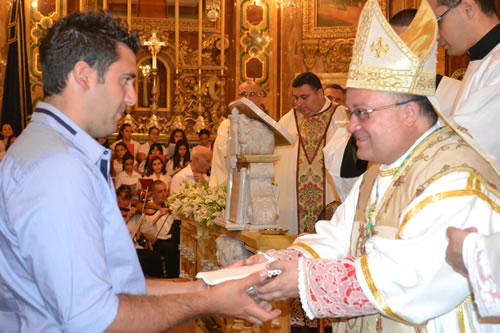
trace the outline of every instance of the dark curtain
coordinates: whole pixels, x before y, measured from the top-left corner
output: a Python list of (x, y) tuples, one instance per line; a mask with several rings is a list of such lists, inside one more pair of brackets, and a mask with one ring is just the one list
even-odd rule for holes
[(32, 112), (32, 107), (30, 90), (29, 69), (27, 54), (27, 47), (28, 43), (26, 37), (25, 25), (24, 0), (14, 0), (10, 15), (9, 24), (9, 46), (7, 64), (4, 86), (4, 91), (1, 118), (1, 123), (11, 123), (14, 132), (17, 136), (27, 124)]

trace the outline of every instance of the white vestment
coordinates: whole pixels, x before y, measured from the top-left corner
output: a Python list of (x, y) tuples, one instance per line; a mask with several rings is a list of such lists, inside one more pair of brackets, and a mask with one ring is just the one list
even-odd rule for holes
[(213, 156), (212, 160), (210, 177), (209, 186), (214, 187), (222, 184), (226, 184), (229, 172), (226, 160), (227, 152), (227, 141), (229, 136), (229, 132), (230, 120), (225, 118), (221, 123), (217, 131), (217, 136), (214, 143), (213, 148)]
[(325, 162), (325, 166), (333, 179), (337, 194), (341, 202), (345, 200), (347, 196), (359, 177), (347, 178), (341, 177), (341, 168), (345, 150), (350, 137), (350, 135), (347, 129), (348, 122), (347, 119), (344, 121), (337, 121), (337, 129), (332, 139), (327, 143), (323, 149), (324, 158)]
[(451, 112), (450, 119), (457, 124), (459, 129), (464, 137), (475, 147), (481, 151), (495, 166), (497, 170), (500, 170), (500, 138), (497, 127), (500, 121), (500, 43), (485, 56), (479, 60), (475, 60), (470, 62), (465, 75)]
[[(296, 122), (293, 109), (280, 119), (279, 124), (284, 127), (295, 140), (294, 145), (281, 146), (277, 146), (275, 150), (275, 154), (279, 155), (279, 159), (276, 163), (275, 175), (275, 181), (279, 188), (278, 210), (279, 208), (278, 224), (280, 227), (288, 229), (289, 233), (298, 234), (297, 209), (297, 195), (296, 186), (297, 164), (299, 141)], [(345, 111), (340, 108), (334, 114), (327, 131), (325, 146), (331, 145), (335, 135), (339, 123), (345, 123), (346, 119)], [(325, 175), (326, 204), (339, 199), (335, 191), (335, 186), (331, 175), (327, 172)], [(329, 100), (325, 99), (325, 103), (321, 111), (325, 110), (330, 104)], [(344, 125), (342, 130), (345, 135), (345, 125)], [(327, 165), (328, 171), (332, 170)]]
[(494, 316), (500, 316), (500, 232), (487, 236), (476, 233), (471, 233), (465, 239), (463, 246), (463, 259), (468, 272), (469, 278), (474, 294), (474, 299), (480, 313), (483, 317)]
[[(489, 234), (500, 230), (499, 196), (482, 183), (472, 181), (473, 175), (460, 169), (455, 169), (429, 184), (418, 197), (407, 206), (399, 218), (399, 239), (386, 238), (375, 235), (369, 238), (366, 244), (366, 266), (359, 257), (355, 258), (355, 270), (356, 278), (363, 292), (370, 303), (379, 312), (390, 318), (397, 316), (413, 324), (422, 324), (426, 322), (427, 332), (461, 332), (459, 325), (464, 324), (465, 332), (473, 332), (471, 325), (478, 332), (499, 332), (500, 325), (490, 325), (478, 322), (478, 317), (472, 302), (463, 302), (471, 293), (467, 279), (453, 270), (445, 261), (445, 254), (448, 243), (445, 230), (450, 226), (461, 228), (475, 226), (481, 234)], [(316, 225), (317, 234), (307, 234), (297, 238), (291, 248), (301, 252), (304, 258), (339, 259), (348, 256), (351, 245), (351, 233), (357, 228), (354, 222), (363, 176), (355, 185), (345, 201), (338, 209), (330, 221), (319, 221)], [(406, 153), (390, 165), (381, 166), (371, 193), (369, 204), (375, 204), (378, 191), (380, 203), (391, 184), (394, 174), (384, 170), (393, 170), (401, 165), (409, 153)], [(304, 310), (311, 317), (317, 317), (310, 297), (305, 297), (313, 284), (316, 277), (299, 263), (299, 289)], [(267, 252), (271, 256), (279, 258), (284, 256), (289, 250)], [(418, 139), (415, 145), (438, 126), (436, 125)], [(384, 226), (379, 226), (377, 231), (384, 232)], [(412, 152), (413, 146), (407, 151)]]

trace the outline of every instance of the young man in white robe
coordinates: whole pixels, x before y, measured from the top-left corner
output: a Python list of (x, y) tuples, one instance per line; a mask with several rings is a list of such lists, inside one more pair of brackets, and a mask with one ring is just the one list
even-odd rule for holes
[[(500, 22), (495, 10), (495, 0), (428, 0), (438, 18), (439, 28), (438, 41), (450, 56), (469, 55), (470, 62), (454, 103), (450, 114), (444, 114), (455, 125), (465, 139), (469, 141), (492, 161), (497, 170), (500, 170), (500, 136), (494, 124), (498, 124), (500, 120), (500, 44)], [(499, 237), (500, 235), (487, 238), (471, 230), (464, 231), (457, 228), (450, 228), (447, 233), (451, 243), (448, 249), (450, 256), (449, 262), (452, 266), (469, 278), (474, 290), (475, 299), (481, 314), (485, 316), (500, 315), (500, 275), (486, 274), (499, 269), (498, 260), (489, 260), (500, 254), (500, 249), (485, 244), (493, 244), (492, 240)], [(461, 247), (464, 243), (463, 261)], [(468, 234), (472, 235), (464, 242)], [(468, 269), (468, 276), (464, 262)], [(456, 254), (455, 259), (451, 253)]]
[(438, 42), (450, 56), (460, 56), (466, 54), (470, 57), (470, 62), (450, 114), (445, 116), (455, 124), (462, 135), (491, 160), (499, 170), (500, 160), (500, 138), (495, 127), (490, 125), (500, 123), (500, 66), (500, 22), (495, 9), (495, 0), (428, 0), (438, 20)]
[(388, 24), (376, 0), (369, 0), (362, 11), (347, 83), (348, 129), (356, 139), (359, 158), (373, 162), (330, 221), (319, 221), (316, 225), (316, 233), (299, 237), (290, 248), (252, 257), (244, 263), (250, 264), (271, 259), (282, 259), (268, 264), (266, 268), (282, 270), (281, 275), (257, 289), (257, 295), (263, 300), (283, 300), (299, 296), (304, 311), (309, 318), (328, 317), (347, 317), (338, 321), (336, 329), (343, 332), (449, 332), (498, 331), (500, 326), (486, 323), (480, 319), (470, 297), (471, 293), (467, 279), (453, 270), (445, 261), (446, 229), (451, 226), (462, 228), (475, 227), (485, 235), (500, 230), (500, 194), (495, 185), (500, 183), (500, 176), (487, 160), (447, 126), (442, 125), (426, 97), (434, 93), (437, 25), (432, 10), (424, 0), (415, 19), (406, 32), (398, 36)]

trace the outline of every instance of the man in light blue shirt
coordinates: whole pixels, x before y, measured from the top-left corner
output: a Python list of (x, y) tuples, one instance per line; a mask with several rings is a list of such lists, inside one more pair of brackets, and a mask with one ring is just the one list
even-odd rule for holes
[(116, 123), (122, 116), (126, 106), (135, 104), (136, 51), (141, 47), (137, 35), (128, 33), (127, 25), (106, 13), (75, 13), (63, 19), (50, 29), (40, 45), (45, 100), (37, 105), (32, 120), (0, 164), (0, 330), (8, 332), (41, 332), (164, 331), (190, 319), (206, 314), (220, 314), (239, 317), (258, 323), (276, 317), (280, 311), (271, 309), (268, 303), (255, 304), (245, 292), (247, 288), (262, 281), (267, 275), (263, 273), (208, 289), (200, 282), (177, 283), (161, 281), (146, 281), (143, 276), (134, 247), (117, 206), (115, 193), (109, 175), (111, 151), (98, 144), (93, 138), (108, 136), (116, 130)]

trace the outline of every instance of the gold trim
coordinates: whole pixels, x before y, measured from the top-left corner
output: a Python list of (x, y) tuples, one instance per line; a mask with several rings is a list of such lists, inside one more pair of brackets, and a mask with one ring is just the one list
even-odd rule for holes
[(420, 327), (424, 326), (428, 323), (426, 322), (420, 325), (417, 325), (406, 320), (397, 314), (391, 309), (389, 305), (375, 285), (368, 266), (367, 259), (367, 254), (364, 254), (360, 259), (361, 266), (364, 277), (371, 292), (377, 303), (386, 315), (407, 325), (414, 327)]
[(419, 213), (428, 205), (439, 201), (444, 199), (456, 197), (474, 196), (474, 195), (488, 203), (492, 208), (495, 213), (500, 213), (500, 206), (496, 203), (484, 193), (475, 189), (461, 189), (459, 190), (455, 190), (433, 194), (427, 197), (421, 201), (410, 210), (408, 212), (403, 219), (397, 234), (397, 239), (401, 239), (401, 233), (403, 229), (410, 219)]
[(394, 176), (398, 167), (394, 167), (396, 168), (393, 168), (385, 170), (379, 170), (379, 175), (382, 177)]
[(293, 247), (298, 247), (303, 249), (308, 252), (311, 256), (312, 258), (317, 259), (321, 258), (317, 252), (311, 247), (308, 245), (307, 244), (298, 242), (299, 243), (294, 243), (290, 246)]
[(470, 173), (470, 174), (467, 180), (466, 184), (466, 188), (469, 189), (473, 187), (474, 182), (475, 178), (473, 173)]
[(456, 311), (457, 309), (457, 315), (459, 330), (460, 333), (465, 333), (465, 323), (463, 310), (463, 303), (462, 303), (458, 305)]
[(464, 313), (465, 307), (464, 309), (465, 304), (468, 304), (473, 302), (472, 296), (470, 294), (468, 297), (464, 299), (464, 301), (458, 305), (456, 311), (457, 309), (458, 324), (460, 333), (464, 333), (466, 332), (465, 323), (465, 317)]

